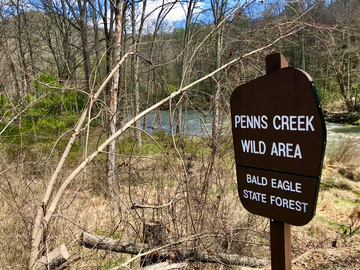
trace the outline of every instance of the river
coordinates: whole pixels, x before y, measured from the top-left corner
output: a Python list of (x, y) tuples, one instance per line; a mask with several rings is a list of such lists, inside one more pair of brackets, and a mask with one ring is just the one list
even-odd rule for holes
[(359, 147), (360, 145), (360, 126), (356, 125), (329, 123), (327, 121), (326, 125), (327, 131), (327, 143), (326, 152), (331, 151), (338, 145), (340, 141), (345, 139), (348, 138), (353, 138), (359, 141)]
[[(186, 125), (183, 126), (185, 134), (191, 136), (208, 136), (212, 131), (212, 111), (202, 113), (198, 111), (188, 110), (184, 115), (184, 119), (186, 119)], [(360, 141), (360, 126), (357, 126), (344, 124), (326, 123), (327, 133), (327, 146), (326, 151), (332, 151), (340, 141), (346, 138), (352, 137)], [(153, 112), (147, 115), (146, 132), (152, 133), (162, 131), (170, 135), (170, 130), (169, 111), (164, 110), (160, 112), (160, 118)], [(175, 134), (176, 122), (174, 117), (173, 122), (173, 130)]]

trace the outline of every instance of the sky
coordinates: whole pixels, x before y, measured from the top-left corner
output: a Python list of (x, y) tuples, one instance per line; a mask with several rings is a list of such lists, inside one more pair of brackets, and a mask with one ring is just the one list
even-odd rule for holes
[[(185, 24), (187, 5), (186, 1), (182, 2), (178, 2), (174, 3), (174, 0), (148, 0), (145, 14), (148, 16), (147, 23), (144, 30), (149, 32), (153, 31), (154, 24), (160, 12), (160, 7), (165, 4), (167, 9), (171, 7), (170, 11), (168, 13), (164, 22), (164, 26), (167, 31), (173, 31), (174, 27), (182, 24), (183, 23)], [(139, 10), (142, 10), (142, 6), (143, 2), (139, 2)], [(200, 3), (197, 5), (200, 7)]]

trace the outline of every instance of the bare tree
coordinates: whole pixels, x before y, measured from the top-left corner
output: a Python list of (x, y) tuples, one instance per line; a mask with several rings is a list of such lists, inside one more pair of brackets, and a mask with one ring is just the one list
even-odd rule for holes
[[(125, 0), (117, 0), (114, 8), (115, 10), (115, 28), (113, 46), (113, 66), (116, 66), (120, 60), (121, 50), (121, 46), (123, 27), (123, 19), (125, 4)], [(108, 93), (109, 105), (108, 112), (109, 125), (109, 129), (108, 136), (111, 137), (116, 133), (117, 115), (118, 113), (117, 108), (118, 96), (118, 92), (120, 85), (120, 72), (116, 72), (113, 76), (109, 94)], [(115, 177), (116, 145), (114, 140), (108, 146), (107, 168), (107, 172), (108, 182), (110, 190), (110, 194), (114, 196), (115, 182)]]
[[(218, 147), (218, 143), (220, 134), (219, 128), (220, 118), (220, 103), (221, 87), (222, 83), (221, 74), (217, 74), (218, 78), (214, 78), (215, 82), (215, 89), (213, 97), (213, 117), (212, 130), (213, 148), (215, 151)], [(213, 15), (214, 21), (214, 25), (217, 26), (223, 21), (226, 15), (227, 10), (228, 2), (227, 0), (211, 0), (211, 7)], [(224, 37), (225, 25), (221, 24), (218, 28), (218, 30), (215, 36), (215, 67), (216, 69), (221, 66), (222, 62), (223, 47), (224, 41)]]
[[(53, 187), (49, 188), (55, 182), (50, 180), (43, 202), (42, 207), (40, 207), (34, 223), (33, 232), (32, 251), (29, 263), (29, 268), (31, 268), (37, 257), (39, 250), (38, 250), (41, 240), (44, 228), (43, 225), (49, 224), (50, 220), (53, 215), (64, 192), (68, 186), (83, 169), (90, 162), (110, 144), (114, 141), (137, 121), (147, 114), (175, 97), (180, 95), (197, 84), (210, 78), (222, 70), (234, 64), (243, 58), (248, 57), (264, 50), (272, 46), (284, 38), (298, 31), (299, 29), (296, 25), (295, 27), (287, 28), (286, 31), (269, 43), (253, 51), (238, 56), (238, 57), (203, 77), (171, 94), (167, 97), (139, 114), (117, 131), (103, 143), (74, 170), (60, 186), (53, 198), (49, 206), (47, 207), (50, 197), (50, 195), (53, 191)], [(62, 166), (61, 162), (64, 162), (74, 139), (78, 133), (84, 121), (88, 111), (93, 104), (91, 101), (86, 111), (82, 115), (75, 129), (72, 137), (65, 151), (56, 171), (53, 176), (52, 179), (56, 178)], [(98, 98), (101, 91), (109, 80), (116, 74), (118, 69), (123, 62), (124, 61), (120, 61), (116, 68), (114, 68), (112, 72), (94, 96), (94, 100)], [(127, 54), (123, 57), (126, 57), (130, 54)]]
[[(192, 63), (190, 61), (190, 50), (191, 52), (190, 44), (192, 32), (192, 27), (194, 16), (194, 14), (197, 2), (196, 0), (190, 0), (188, 3), (184, 4), (186, 8), (185, 13), (186, 11), (186, 17), (184, 33), (183, 46), (183, 50), (181, 60), (182, 61), (181, 68), (181, 77), (180, 88), (187, 84), (190, 80)], [(183, 101), (181, 97), (176, 110), (176, 133), (180, 135), (183, 130)]]
[[(134, 103), (134, 113), (135, 115), (139, 114), (140, 110), (140, 100), (139, 77), (139, 57), (137, 54), (139, 47), (139, 43), (142, 35), (145, 19), (147, 3), (147, 0), (144, 0), (142, 3), (141, 17), (138, 25), (137, 25), (136, 2), (132, 1), (131, 13), (132, 33), (132, 45), (133, 49), (136, 53), (133, 57), (132, 70), (133, 68), (133, 76), (134, 96), (135, 94)], [(140, 120), (134, 124), (137, 128), (135, 132), (136, 140), (139, 146), (143, 145), (142, 144), (141, 139), (141, 133), (139, 129), (140, 127)]]

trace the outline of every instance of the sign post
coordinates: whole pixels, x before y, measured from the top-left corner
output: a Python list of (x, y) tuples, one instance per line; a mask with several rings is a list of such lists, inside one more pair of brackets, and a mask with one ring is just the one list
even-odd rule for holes
[(266, 56), (266, 75), (236, 88), (233, 93), (230, 102), (239, 196), (243, 205), (249, 212), (270, 218), (271, 247), (272, 269), (281, 270), (291, 270), (291, 253), (290, 224), (300, 226), (307, 224), (315, 214), (321, 172), (326, 140), (326, 128), (313, 81), (307, 73), (299, 69), (289, 68), (286, 59), (280, 54), (274, 54)]

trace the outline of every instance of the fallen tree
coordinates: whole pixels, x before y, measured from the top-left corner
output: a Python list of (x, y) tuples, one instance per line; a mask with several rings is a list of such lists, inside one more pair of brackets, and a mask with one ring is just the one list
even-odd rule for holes
[(68, 260), (69, 256), (67, 249), (64, 245), (61, 245), (47, 254), (47, 255), (40, 258), (35, 264), (35, 269), (37, 270), (41, 270), (54, 269), (58, 267), (64, 263)]
[(80, 244), (88, 248), (97, 249), (108, 250), (119, 253), (126, 253), (134, 255), (144, 253), (144, 255), (149, 254), (159, 261), (164, 260), (170, 260), (174, 262), (178, 262), (186, 260), (213, 263), (222, 263), (232, 265), (237, 265), (253, 267), (262, 267), (270, 263), (268, 260), (254, 258), (254, 257), (241, 256), (236, 254), (226, 254), (208, 250), (204, 252), (200, 252), (196, 250), (182, 250), (171, 248), (169, 248), (169, 245), (152, 249), (148, 244), (118, 240), (103, 236), (94, 235), (83, 231), (79, 238), (79, 244)]

